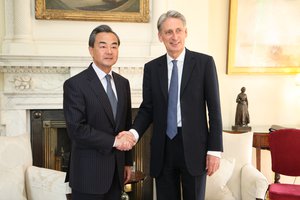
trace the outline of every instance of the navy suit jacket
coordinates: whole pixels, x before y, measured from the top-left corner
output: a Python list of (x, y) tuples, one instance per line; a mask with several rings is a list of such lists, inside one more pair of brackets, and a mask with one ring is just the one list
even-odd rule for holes
[[(211, 56), (190, 51), (186, 49), (180, 89), (180, 98), (182, 129), (182, 134), (184, 154), (187, 168), (191, 175), (200, 175), (205, 172), (207, 151), (223, 151), (222, 140), (222, 124), (218, 81), (216, 69), (214, 61)], [(168, 80), (167, 57), (164, 55), (145, 64), (143, 82), (143, 100), (136, 118), (132, 127), (138, 132), (141, 137), (150, 124), (153, 123), (153, 133), (151, 143), (150, 173), (154, 177), (158, 176), (162, 168), (165, 156), (164, 152), (166, 135), (167, 119), (168, 87)]]
[(113, 147), (115, 137), (120, 131), (127, 130), (131, 127), (131, 102), (129, 81), (123, 77), (116, 73), (112, 73), (116, 88), (118, 101), (116, 120), (114, 120), (112, 111), (108, 97), (95, 71), (90, 64), (87, 69), (65, 81), (64, 86), (64, 97), (63, 106), (65, 118), (67, 126), (67, 130), (72, 143), (71, 159), (69, 169), (69, 183), (72, 189), (83, 193), (98, 194), (102, 194), (107, 192), (111, 185), (116, 168), (117, 169), (121, 187), (123, 189), (124, 175), (124, 165), (132, 165), (132, 156), (131, 152), (125, 152), (119, 151)]

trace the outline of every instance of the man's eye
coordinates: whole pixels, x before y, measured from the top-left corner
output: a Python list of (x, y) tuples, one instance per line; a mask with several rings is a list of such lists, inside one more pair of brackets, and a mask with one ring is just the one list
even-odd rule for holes
[(181, 29), (177, 29), (176, 32), (177, 33), (181, 33), (183, 31)]
[(172, 33), (172, 31), (168, 31), (167, 30), (166, 35), (171, 35)]

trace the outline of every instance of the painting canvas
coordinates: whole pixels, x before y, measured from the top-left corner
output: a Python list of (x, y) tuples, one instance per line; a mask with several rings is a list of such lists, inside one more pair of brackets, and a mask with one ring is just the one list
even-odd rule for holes
[(227, 74), (265, 73), (274, 74), (280, 74), (284, 73), (289, 74), (296, 73), (300, 73), (300, 11), (299, 13), (300, 4), (300, 0), (231, 0), (230, 3), (229, 29)]
[(35, 4), (36, 9), (35, 14), (37, 19), (48, 19), (71, 20), (85, 20), (110, 21), (133, 22), (149, 22), (149, 0), (86, 0), (82, 1), (74, 0), (35, 0), (36, 6)]

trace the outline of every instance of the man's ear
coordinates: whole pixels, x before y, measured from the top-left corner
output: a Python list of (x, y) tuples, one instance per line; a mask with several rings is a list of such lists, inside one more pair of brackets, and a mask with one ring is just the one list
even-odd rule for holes
[(93, 56), (93, 47), (88, 47), (89, 52), (91, 56), (92, 58)]
[(159, 31), (158, 33), (158, 37), (160, 42), (162, 42), (161, 35)]
[(185, 35), (186, 38), (188, 34), (187, 29), (186, 27), (185, 29), (185, 33), (186, 37)]

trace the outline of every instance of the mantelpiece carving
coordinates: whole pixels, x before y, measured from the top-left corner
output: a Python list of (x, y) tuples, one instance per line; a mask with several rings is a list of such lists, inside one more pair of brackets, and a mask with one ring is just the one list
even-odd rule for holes
[(15, 76), (13, 81), (11, 81), (14, 85), (16, 90), (29, 90), (31, 88), (32, 82), (32, 78), (28, 76)]

